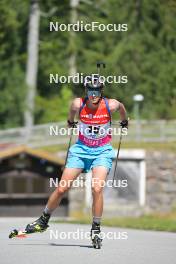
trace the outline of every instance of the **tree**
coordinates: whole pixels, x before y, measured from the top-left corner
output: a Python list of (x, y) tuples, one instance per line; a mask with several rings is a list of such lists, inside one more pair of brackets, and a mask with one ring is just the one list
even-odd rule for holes
[[(68, 106), (72, 96), (84, 96), (84, 85), (49, 84), (49, 74), (69, 75), (71, 58), (76, 56), (76, 63), (77, 71), (86, 74), (96, 72), (96, 61), (101, 60), (106, 62), (107, 66), (104, 72), (105, 76), (109, 75), (128, 76), (128, 84), (106, 84), (105, 95), (109, 97), (113, 97), (123, 101), (129, 113), (133, 111), (133, 102), (132, 98), (135, 93), (142, 93), (145, 98), (142, 107), (141, 114), (142, 118), (176, 118), (176, 68), (175, 64), (176, 58), (176, 37), (175, 33), (176, 23), (176, 8), (175, 1), (171, 0), (166, 1), (162, 0), (136, 0), (132, 1), (114, 0), (105, 1), (99, 0), (81, 0), (77, 8), (77, 19), (85, 23), (95, 21), (106, 24), (110, 23), (119, 24), (128, 23), (128, 32), (102, 32), (98, 31), (92, 32), (75, 32), (73, 39), (69, 37), (73, 35), (66, 31), (54, 32), (49, 32), (49, 21), (70, 24), (71, 12), (70, 0), (61, 1), (59, 4), (57, 0), (45, 0), (40, 2), (41, 17), (40, 24), (39, 55), (39, 63), (36, 93), (35, 123), (40, 123), (56, 120), (66, 119), (66, 111), (59, 107), (63, 93), (71, 93), (65, 102)], [(5, 98), (0, 106), (1, 127), (7, 127), (24, 125), (23, 117), (26, 88), (25, 83), (27, 35), (27, 29), (29, 14), (29, 1), (13, 0), (9, 2), (2, 0), (0, 6), (1, 15), (0, 20), (0, 42), (1, 46), (0, 55), (0, 96)], [(14, 77), (9, 79), (9, 73)]]

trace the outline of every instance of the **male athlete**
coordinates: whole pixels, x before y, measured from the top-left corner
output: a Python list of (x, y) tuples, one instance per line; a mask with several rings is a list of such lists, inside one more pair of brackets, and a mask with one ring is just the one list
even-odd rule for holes
[(70, 148), (66, 165), (60, 180), (66, 184), (60, 184), (50, 196), (43, 213), (41, 217), (32, 223), (26, 226), (26, 230), (28, 233), (41, 232), (45, 231), (48, 226), (48, 222), (52, 213), (59, 204), (64, 194), (70, 187), (70, 182), (74, 180), (83, 172), (87, 172), (92, 169), (92, 193), (93, 197), (92, 212), (93, 217), (92, 222), (91, 237), (93, 234), (100, 234), (100, 225), (103, 209), (103, 188), (101, 183), (106, 180), (107, 175), (112, 166), (112, 160), (115, 156), (115, 153), (110, 143), (111, 139), (111, 133), (109, 133), (111, 125), (111, 114), (116, 111), (119, 111), (121, 120), (120, 124), (122, 128), (128, 127), (128, 123), (125, 110), (124, 105), (115, 99), (107, 99), (103, 97), (103, 88), (104, 84), (100, 80), (99, 75), (94, 75), (87, 77), (85, 84), (86, 98), (75, 98), (71, 105), (68, 117), (68, 127), (74, 127), (76, 123), (74, 119), (77, 113), (80, 119), (79, 126), (79, 132), (78, 141)]

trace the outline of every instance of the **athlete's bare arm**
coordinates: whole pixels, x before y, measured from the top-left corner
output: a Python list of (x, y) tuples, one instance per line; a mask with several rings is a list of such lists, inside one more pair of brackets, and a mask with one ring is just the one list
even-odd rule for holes
[(72, 102), (70, 108), (68, 116), (68, 120), (71, 122), (74, 122), (75, 115), (79, 112), (80, 106), (80, 98), (75, 98)]
[(112, 113), (118, 111), (119, 111), (120, 115), (120, 119), (122, 120), (126, 120), (127, 119), (126, 112), (124, 105), (115, 99), (109, 99), (109, 106), (110, 110)]

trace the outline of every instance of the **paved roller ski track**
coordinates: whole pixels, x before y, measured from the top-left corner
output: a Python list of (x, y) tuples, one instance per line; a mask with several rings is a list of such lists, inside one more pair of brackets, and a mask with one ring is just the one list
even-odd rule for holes
[[(110, 239), (104, 238), (102, 249), (95, 249), (92, 247), (90, 239), (84, 239), (81, 236), (85, 232), (90, 232), (90, 225), (68, 224), (58, 224), (50, 223), (50, 228), (45, 232), (41, 234), (33, 234), (24, 239), (17, 238), (13, 239), (8, 238), (9, 233), (12, 229), (25, 227), (27, 223), (31, 222), (35, 218), (6, 218), (2, 217), (0, 220), (0, 264), (37, 264), (41, 263), (56, 264), (69, 264), (74, 263), (79, 264), (122, 264), (171, 264), (176, 263), (176, 233), (160, 232), (134, 230), (117, 228), (102, 227), (102, 231), (106, 234), (113, 231), (116, 235), (116, 239)], [(79, 232), (80, 238), (76, 239), (70, 236), (70, 239), (64, 239), (63, 231), (68, 236), (69, 232)], [(62, 233), (63, 237), (59, 237)]]

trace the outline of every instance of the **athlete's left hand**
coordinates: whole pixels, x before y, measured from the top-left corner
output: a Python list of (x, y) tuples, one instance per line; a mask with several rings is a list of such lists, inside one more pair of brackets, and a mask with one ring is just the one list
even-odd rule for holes
[(123, 120), (119, 122), (121, 127), (124, 128), (128, 128), (128, 120)]
[(67, 124), (69, 128), (76, 128), (78, 124), (78, 120), (76, 123), (75, 121), (71, 122), (72, 121), (67, 120)]

